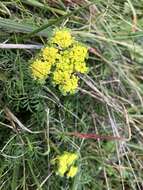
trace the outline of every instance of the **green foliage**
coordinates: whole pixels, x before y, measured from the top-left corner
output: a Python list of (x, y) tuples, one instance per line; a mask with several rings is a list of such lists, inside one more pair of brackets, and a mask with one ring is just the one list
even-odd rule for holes
[[(142, 140), (143, 106), (143, 71), (142, 67), (143, 59), (142, 49), (143, 45), (142, 16), (142, 1), (132, 0), (122, 1), (124, 0), (110, 1), (99, 0), (89, 1), (79, 0), (75, 3), (70, 3), (60, 0), (56, 1), (10, 0), (0, 1), (0, 39), (1, 43), (45, 44), (53, 28), (63, 26), (71, 29), (72, 33), (78, 40), (87, 44), (91, 49), (89, 55), (88, 65), (90, 69), (88, 76), (79, 76), (82, 81), (78, 92), (74, 95), (62, 96), (57, 89), (50, 85), (48, 79), (46, 85), (42, 85), (33, 80), (29, 69), (30, 61), (37, 54), (37, 50), (0, 49), (0, 162), (0, 190), (45, 190), (50, 189), (55, 190), (64, 189), (75, 190), (134, 189), (143, 189), (142, 182), (143, 177), (142, 168), (143, 163), (142, 158), (143, 153), (142, 148), (143, 144)], [(77, 152), (81, 155), (78, 161), (79, 170), (78, 175), (71, 179), (62, 178), (56, 175), (56, 168), (51, 164), (51, 160), (65, 151)], [(127, 139), (125, 142), (109, 140), (82, 139), (69, 135), (74, 132), (85, 133), (94, 133), (106, 136), (120, 136)], [(133, 24), (133, 18), (135, 22), (135, 16), (138, 20)]]

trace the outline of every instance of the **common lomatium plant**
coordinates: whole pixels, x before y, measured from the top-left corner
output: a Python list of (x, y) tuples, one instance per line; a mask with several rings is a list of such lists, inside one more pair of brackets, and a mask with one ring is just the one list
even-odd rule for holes
[(87, 59), (88, 55), (88, 48), (83, 44), (77, 41), (71, 34), (70, 30), (65, 28), (61, 28), (63, 29), (59, 29), (55, 30), (52, 36), (49, 40), (47, 45), (42, 49), (40, 53), (30, 66), (31, 72), (34, 79), (43, 82), (49, 77), (50, 77), (53, 85), (59, 87), (59, 89), (63, 95), (70, 94), (74, 94), (77, 90), (79, 82), (79, 78), (76, 73), (80, 73), (84, 74), (88, 72), (88, 68), (85, 61)]

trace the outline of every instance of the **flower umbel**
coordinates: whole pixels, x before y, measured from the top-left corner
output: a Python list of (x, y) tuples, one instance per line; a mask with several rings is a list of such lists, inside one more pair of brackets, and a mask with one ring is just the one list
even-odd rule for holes
[(72, 75), (70, 79), (64, 82), (64, 83), (59, 85), (59, 88), (64, 95), (66, 95), (68, 93), (74, 94), (78, 86), (78, 82), (79, 78), (77, 76), (73, 75)]
[(59, 174), (62, 178), (65, 174), (69, 179), (69, 177), (73, 177), (77, 174), (78, 170), (78, 167), (76, 166), (74, 166), (74, 162), (78, 159), (78, 155), (76, 153), (64, 152), (64, 153), (56, 158), (56, 162), (58, 166), (57, 172), (58, 176)]
[(58, 59), (58, 49), (57, 49), (53, 47), (45, 47), (42, 51), (42, 55), (44, 60), (45, 60), (51, 64), (54, 64), (56, 59), (57, 57)]
[(34, 79), (42, 80), (46, 79), (49, 73), (50, 73), (51, 65), (47, 63), (49, 62), (39, 60), (38, 59), (36, 60), (32, 63), (30, 67), (32, 72), (32, 77), (33, 75)]
[(53, 42), (51, 43), (54, 43), (58, 45), (62, 48), (66, 48), (70, 46), (73, 42), (74, 41), (73, 37), (72, 37), (70, 32), (68, 31), (70, 30), (64, 29), (60, 29), (62, 30), (57, 30), (54, 35), (51, 41)]
[(72, 178), (73, 177), (77, 174), (78, 170), (78, 167), (74, 166), (71, 166), (71, 167), (68, 173), (67, 174), (68, 179), (70, 176)]

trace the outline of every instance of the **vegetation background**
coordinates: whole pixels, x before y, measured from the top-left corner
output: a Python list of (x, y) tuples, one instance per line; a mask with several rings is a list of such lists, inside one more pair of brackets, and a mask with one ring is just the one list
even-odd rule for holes
[[(53, 30), (57, 27), (64, 26), (71, 29), (73, 35), (80, 41), (91, 47), (89, 55), (88, 64), (90, 70), (87, 76), (81, 76), (81, 81), (79, 90), (75, 95), (63, 96), (59, 93), (58, 89), (54, 88), (50, 84), (42, 87), (32, 80), (28, 69), (30, 60), (34, 57), (39, 50), (26, 48), (24, 49), (4, 49), (3, 44), (0, 44), (0, 129), (0, 190), (105, 190), (143, 190), (143, 0), (48, 0), (0, 0), (0, 43), (17, 44), (31, 44), (40, 46), (46, 43)], [(56, 168), (51, 164), (51, 160), (65, 151), (78, 152), (80, 156), (78, 161), (79, 171), (75, 178), (70, 179), (62, 178), (55, 173)], [(106, 136), (119, 136), (124, 138), (124, 140), (103, 140), (78, 138), (70, 135), (73, 132), (98, 134)]]

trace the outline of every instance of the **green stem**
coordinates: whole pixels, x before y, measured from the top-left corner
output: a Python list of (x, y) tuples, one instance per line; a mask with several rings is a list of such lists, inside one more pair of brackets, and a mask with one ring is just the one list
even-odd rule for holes
[(21, 38), (23, 39), (21, 40), (26, 39), (27, 39), (31, 37), (37, 33), (47, 28), (52, 25), (54, 25), (63, 20), (64, 19), (65, 19), (75, 14), (76, 13), (77, 13), (82, 10), (88, 7), (94, 3), (91, 3), (85, 6), (83, 6), (65, 15), (60, 17), (59, 19), (52, 21), (50, 21), (46, 24), (45, 24), (37, 29), (34, 30), (28, 34)]

